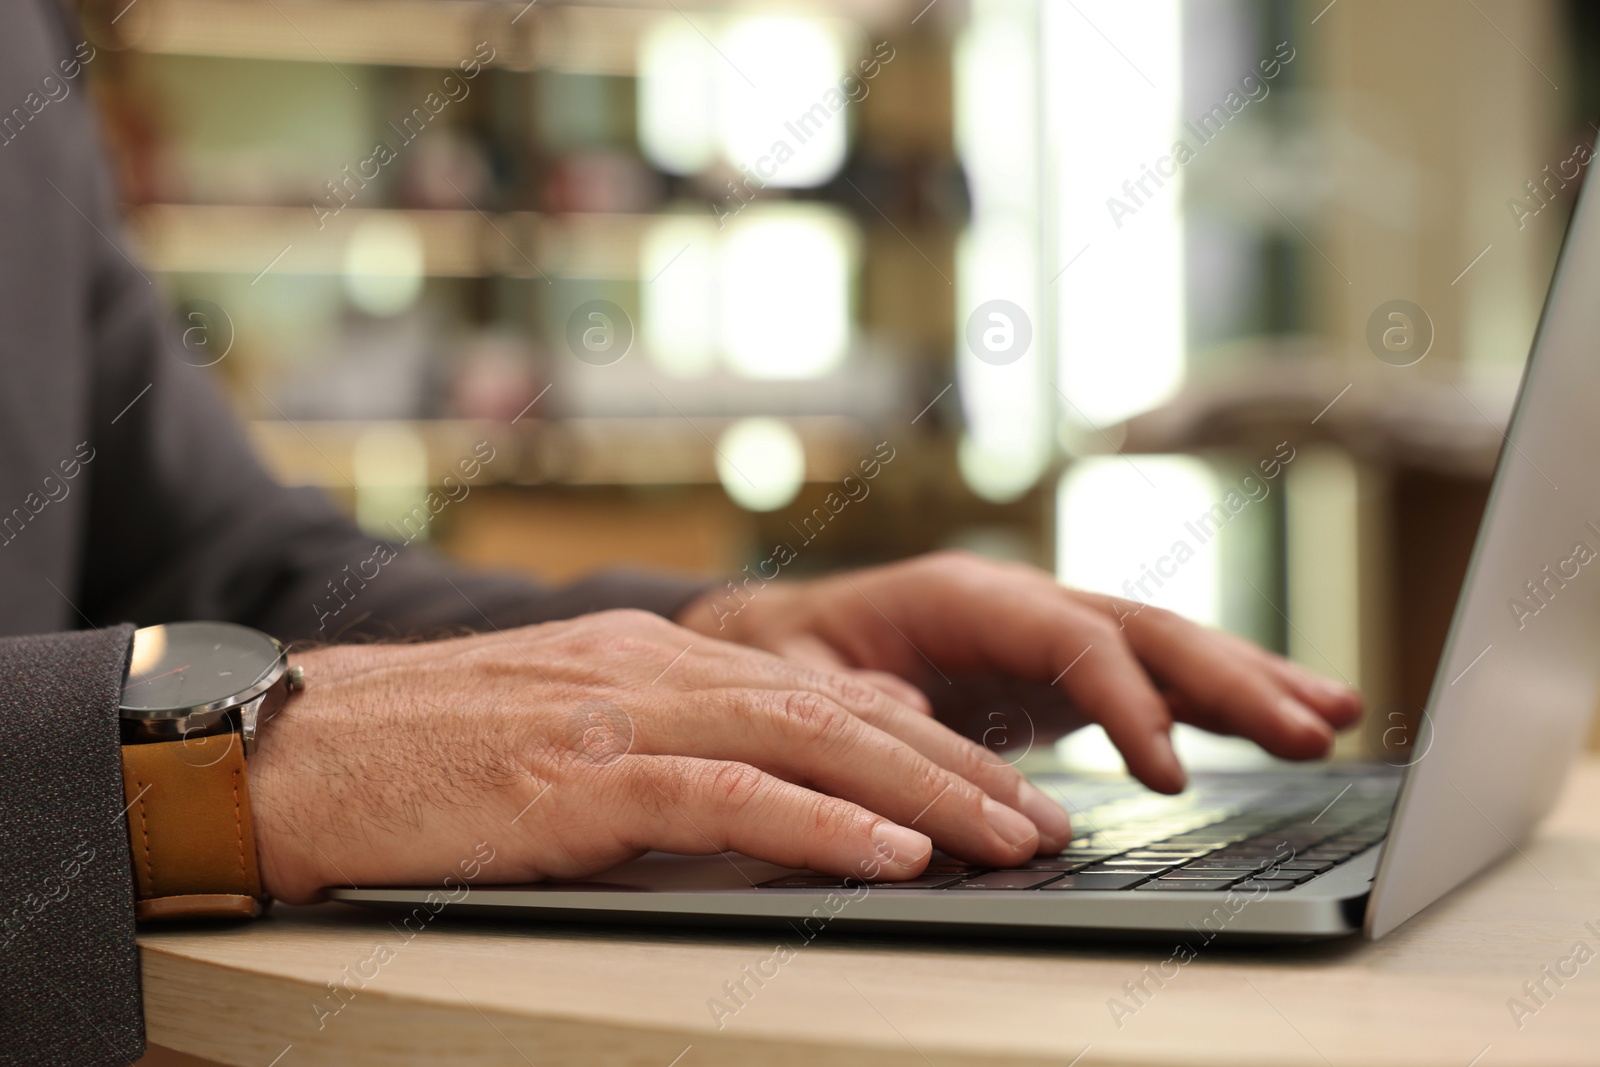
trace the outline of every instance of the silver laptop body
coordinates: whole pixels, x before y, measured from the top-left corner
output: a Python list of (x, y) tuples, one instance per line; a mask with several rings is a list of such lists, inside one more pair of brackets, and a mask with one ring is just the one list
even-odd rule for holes
[[(1337, 765), (1240, 775), (1197, 776), (1183, 798), (1161, 798), (1128, 782), (1046, 776), (1035, 780), (1069, 806), (1079, 837), (1063, 857), (1014, 872), (982, 872), (939, 861), (911, 888), (825, 878), (733, 855), (682, 857), (651, 854), (585, 882), (471, 887), (449, 912), (547, 921), (774, 926), (807, 941), (826, 928), (1106, 937), (1180, 934), (1188, 939), (1291, 940), (1364, 933), (1378, 938), (1524, 842), (1557, 797), (1591, 720), (1600, 681), (1600, 202), (1585, 190), (1574, 209), (1425, 714), (1427, 719), (1408, 769)], [(438, 911), (438, 887), (335, 889), (334, 899), (405, 910)], [(1191, 886), (1159, 887), (1185, 870)]]

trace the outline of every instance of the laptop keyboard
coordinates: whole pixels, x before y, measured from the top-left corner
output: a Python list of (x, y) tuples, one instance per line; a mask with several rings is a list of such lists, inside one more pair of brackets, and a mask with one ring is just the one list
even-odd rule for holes
[(1014, 869), (982, 868), (935, 854), (923, 875), (895, 883), (801, 873), (762, 883), (768, 889), (812, 890), (868, 887), (883, 890), (1211, 892), (1227, 890), (1282, 891), (1304, 884), (1375, 846), (1385, 835), (1398, 783), (1397, 776), (1217, 776), (1174, 798), (1153, 794), (1126, 780), (1088, 782), (1062, 777), (1035, 778), (1036, 783), (1066, 806), (1080, 835), (1058, 856), (1036, 858)]

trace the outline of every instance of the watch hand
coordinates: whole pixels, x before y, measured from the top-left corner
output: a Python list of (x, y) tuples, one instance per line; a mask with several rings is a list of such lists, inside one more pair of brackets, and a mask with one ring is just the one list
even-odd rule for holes
[(185, 665), (162, 673), (125, 686), (122, 691), (125, 693), (130, 689), (188, 669), (191, 665)]

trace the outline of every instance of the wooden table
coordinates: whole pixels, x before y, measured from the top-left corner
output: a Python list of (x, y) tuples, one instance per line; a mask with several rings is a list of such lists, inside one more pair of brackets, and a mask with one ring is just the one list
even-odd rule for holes
[[(1600, 760), (1579, 768), (1562, 803), (1535, 842), (1381, 941), (1250, 950), (1209, 947), (1139, 1005), (1122, 988), (1172, 955), (1170, 947), (905, 941), (832, 932), (805, 946), (718, 1029), (707, 1001), (774, 951), (776, 936), (451, 922), (434, 924), (398, 952), (338, 1013), (321, 1018), (314, 1005), (337, 1006), (326, 985), (371, 956), (378, 940), (399, 941), (383, 918), (341, 905), (274, 909), (271, 919), (227, 932), (157, 931), (140, 935), (149, 1039), (174, 1050), (253, 1067), (363, 1064), (632, 1065), (643, 1067), (1002, 1064), (1253, 1065), (1437, 1064), (1446, 1067), (1600, 1063), (1600, 938), (1584, 924), (1600, 929)], [(1546, 965), (1577, 972), (1536, 1002), (1523, 990)], [(1598, 955), (1585, 965), (1562, 964), (1581, 940)], [(1135, 1011), (1113, 1018), (1112, 997)], [(1512, 997), (1528, 1010), (1513, 1018)]]

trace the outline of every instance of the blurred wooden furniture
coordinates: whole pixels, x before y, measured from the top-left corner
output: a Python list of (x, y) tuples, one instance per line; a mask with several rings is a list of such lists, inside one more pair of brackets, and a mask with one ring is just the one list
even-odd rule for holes
[[(772, 955), (785, 933), (720, 933), (437, 921), (402, 948), (337, 1014), (320, 1018), (315, 1006), (337, 1004), (325, 984), (363, 966), (379, 942), (401, 943), (387, 918), (336, 905), (275, 909), (269, 920), (225, 931), (173, 930), (141, 935), (148, 1032), (153, 1042), (227, 1063), (282, 1067), (370, 1064), (788, 1065), (1068, 1064), (1307, 1065), (1370, 1063), (1417, 1065), (1592, 1064), (1600, 978), (1567, 962), (1577, 943), (1600, 944), (1585, 922), (1600, 919), (1600, 760), (1579, 767), (1562, 803), (1535, 841), (1382, 941), (1250, 949), (1205, 947), (1160, 988), (1150, 978), (1174, 954), (1171, 943), (1125, 946), (865, 938), (830, 930), (799, 950), (718, 1029), (707, 1003)], [(1152, 989), (1133, 1013), (1113, 1018), (1111, 1001), (1135, 1007), (1127, 982)], [(1544, 983), (1549, 995), (1530, 999), (1526, 982)], [(1545, 967), (1577, 977), (1546, 979)], [(1513, 1001), (1532, 1009), (1514, 1019)]]

